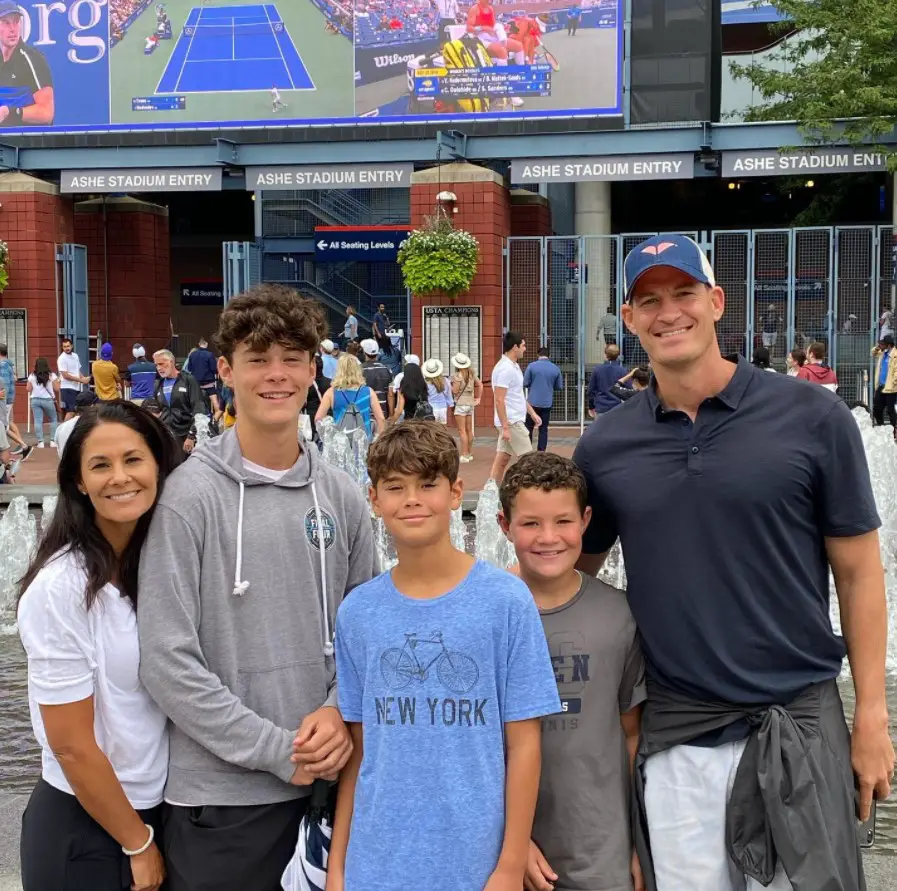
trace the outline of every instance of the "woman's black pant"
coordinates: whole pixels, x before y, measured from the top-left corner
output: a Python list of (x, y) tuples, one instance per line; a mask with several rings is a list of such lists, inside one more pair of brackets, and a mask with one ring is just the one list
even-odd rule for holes
[[(129, 891), (132, 885), (130, 858), (123, 853), (119, 844), (87, 813), (74, 796), (55, 788), (41, 779), (35, 788), (23, 815), (20, 851), (23, 891)], [(161, 806), (138, 812), (143, 822), (154, 826), (157, 846), (161, 849)]]
[(892, 427), (897, 428), (897, 393), (884, 393), (882, 387), (878, 387), (874, 394), (872, 412), (875, 424), (880, 426), (884, 424), (884, 419), (885, 411), (887, 411), (889, 422)]

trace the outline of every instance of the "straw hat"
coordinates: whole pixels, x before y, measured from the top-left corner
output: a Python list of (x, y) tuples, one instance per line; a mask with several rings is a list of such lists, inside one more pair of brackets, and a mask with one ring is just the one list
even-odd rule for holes
[(442, 376), (444, 372), (444, 367), (442, 362), (438, 359), (428, 359), (424, 364), (422, 368), (425, 377), (434, 378)]
[(454, 368), (461, 370), (467, 369), (471, 367), (471, 358), (465, 354), (459, 352), (452, 357), (451, 362)]

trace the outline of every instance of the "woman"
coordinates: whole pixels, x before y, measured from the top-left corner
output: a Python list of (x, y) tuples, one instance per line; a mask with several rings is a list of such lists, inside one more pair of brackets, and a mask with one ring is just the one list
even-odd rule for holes
[(344, 323), (343, 338), (343, 348), (346, 349), (351, 342), (357, 341), (358, 337), (358, 320), (355, 308), (349, 305), (346, 310), (346, 322)]
[(786, 356), (787, 374), (790, 376), (797, 376), (801, 368), (806, 364), (807, 358), (806, 352), (803, 349), (795, 348)]
[(752, 365), (762, 370), (775, 373), (776, 369), (772, 367), (770, 353), (769, 349), (764, 346), (755, 348), (752, 359)]
[(447, 424), (447, 416), (448, 408), (454, 405), (451, 385), (444, 375), (444, 365), (439, 359), (429, 359), (424, 363), (422, 370), (427, 383), (428, 395), (428, 400), (432, 409), (435, 420), (442, 424)]
[(323, 375), (323, 358), (319, 355), (314, 355), (316, 369), (315, 378), (308, 392), (304, 412), (309, 416), (312, 441), (319, 442), (315, 421), (317, 411), (320, 407), (323, 394), (330, 388), (331, 381)]
[(60, 385), (57, 375), (51, 372), (46, 358), (40, 357), (35, 360), (34, 370), (27, 380), (27, 390), (30, 397), (30, 402), (33, 415), (38, 448), (45, 448), (44, 433), (44, 415), (49, 420), (50, 428), (50, 444), (55, 446), (57, 423), (58, 419), (56, 405)]
[(176, 462), (174, 442), (162, 424), (137, 405), (118, 400), (89, 407), (80, 417), (61, 456), (58, 472), (59, 500), (51, 521), (21, 582), (17, 624), (28, 658), (29, 699), (34, 732), (42, 751), (42, 773), (22, 819), (21, 860), (23, 891), (157, 891), (165, 876), (159, 842), (160, 810), (168, 766), (167, 719), (150, 698), (138, 678), (139, 659), (136, 616), (138, 560), (158, 494)]
[(366, 385), (361, 365), (354, 356), (345, 353), (338, 361), (336, 373), (328, 390), (322, 394), (320, 405), (314, 417), (316, 423), (322, 420), (332, 410), (334, 421), (338, 428), (343, 424), (348, 411), (351, 418), (360, 415), (369, 438), (373, 435), (372, 422), (376, 425), (376, 434), (385, 430), (385, 419), (378, 400), (372, 390)]
[(471, 359), (463, 353), (457, 353), (451, 360), (455, 373), (451, 380), (452, 393), (454, 400), (454, 418), (459, 431), (460, 441), (460, 462), (467, 463), (473, 461), (472, 449), (473, 439), (473, 409), (480, 404), (483, 386), (481, 382), (472, 369)]
[(433, 412), (428, 400), (428, 388), (419, 364), (409, 362), (405, 367), (397, 394), (397, 400), (393, 418), (397, 420), (402, 419), (433, 419)]

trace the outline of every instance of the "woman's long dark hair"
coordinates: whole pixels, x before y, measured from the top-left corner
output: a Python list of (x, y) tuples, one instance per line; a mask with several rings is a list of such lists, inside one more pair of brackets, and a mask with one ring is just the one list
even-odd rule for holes
[(400, 386), (400, 391), (405, 399), (417, 402), (428, 400), (428, 391), (427, 384), (420, 367), (417, 364), (411, 363), (405, 366), (403, 377)]
[(119, 559), (96, 524), (94, 508), (88, 496), (80, 492), (82, 454), (85, 441), (97, 426), (104, 423), (122, 424), (135, 432), (145, 441), (158, 466), (158, 496), (167, 478), (176, 465), (175, 442), (162, 423), (138, 406), (122, 400), (114, 400), (89, 407), (79, 416), (60, 458), (58, 473), (59, 497), (51, 522), (40, 540), (37, 551), (20, 583), (19, 600), (40, 571), (58, 553), (75, 552), (86, 573), (85, 607), (89, 610), (101, 589), (117, 574), (119, 590), (136, 604), (139, 555), (146, 536), (155, 505), (138, 520), (133, 534)]
[(46, 386), (50, 377), (50, 367), (47, 359), (43, 357), (39, 357), (35, 360), (34, 373), (36, 379), (41, 386)]
[(755, 367), (762, 369), (766, 369), (771, 367), (771, 359), (769, 350), (765, 347), (760, 346), (755, 349), (753, 354), (752, 363)]

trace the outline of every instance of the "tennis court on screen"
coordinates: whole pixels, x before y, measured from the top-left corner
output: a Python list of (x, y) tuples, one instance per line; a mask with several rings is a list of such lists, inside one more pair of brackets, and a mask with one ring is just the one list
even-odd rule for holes
[(270, 90), (273, 85), (283, 90), (314, 90), (315, 86), (275, 6), (270, 5), (192, 8), (155, 93), (196, 93)]

